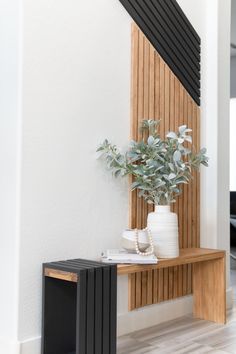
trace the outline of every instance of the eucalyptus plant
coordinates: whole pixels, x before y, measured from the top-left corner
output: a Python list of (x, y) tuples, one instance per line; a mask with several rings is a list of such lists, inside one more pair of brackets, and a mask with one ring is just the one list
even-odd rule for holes
[(199, 170), (200, 165), (208, 166), (208, 159), (205, 148), (199, 151), (195, 151), (193, 147), (190, 149), (192, 142), (191, 130), (185, 125), (180, 126), (177, 132), (168, 132), (165, 139), (161, 139), (158, 130), (160, 121), (150, 120), (143, 120), (141, 125), (142, 137), (141, 141), (131, 141), (127, 152), (121, 153), (117, 146), (110, 143), (107, 139), (101, 144), (97, 150), (105, 159), (107, 167), (113, 173), (115, 177), (131, 175), (133, 182), (130, 189), (134, 190), (137, 189), (139, 197), (142, 197), (149, 203), (157, 205), (168, 205), (176, 201), (176, 197), (182, 193), (181, 184), (188, 184), (192, 178), (192, 174), (193, 170)]

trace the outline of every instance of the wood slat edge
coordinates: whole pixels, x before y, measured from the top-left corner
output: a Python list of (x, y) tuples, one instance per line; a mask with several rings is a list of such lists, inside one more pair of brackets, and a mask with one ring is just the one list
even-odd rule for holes
[(56, 279), (61, 280), (72, 282), (78, 283), (78, 274), (64, 271), (49, 268), (45, 268), (44, 271), (44, 276)]

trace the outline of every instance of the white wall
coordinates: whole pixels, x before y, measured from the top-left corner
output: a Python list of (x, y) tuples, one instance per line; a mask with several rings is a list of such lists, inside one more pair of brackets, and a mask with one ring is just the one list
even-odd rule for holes
[[(19, 311), (18, 340), (25, 343), (23, 353), (39, 354), (39, 338), (40, 334), (41, 300), (41, 262), (74, 257), (96, 258), (103, 248), (118, 246), (120, 231), (127, 225), (128, 211), (127, 184), (113, 180), (102, 168), (94, 152), (98, 143), (108, 137), (121, 146), (127, 144), (129, 134), (130, 48), (130, 18), (118, 1), (102, 0), (98, 2), (84, 2), (72, 0), (66, 3), (61, 0), (23, 0), (24, 17), (23, 36), (23, 53), (22, 146), (21, 203), (19, 291)], [(199, 0), (197, 8), (194, 0), (178, 0), (202, 38), (202, 145), (207, 146), (210, 159), (210, 168), (202, 172), (202, 244), (207, 246), (228, 248), (228, 209), (226, 193), (228, 187), (227, 156), (228, 112), (227, 99), (229, 95), (228, 61), (229, 27), (229, 0), (223, 2), (224, 8), (218, 8), (215, 0)], [(127, 278), (119, 279), (118, 301), (120, 333), (151, 325), (183, 314), (191, 310), (191, 297), (127, 314)], [(217, 230), (220, 222), (224, 232)], [(219, 28), (222, 34), (218, 38)], [(217, 148), (220, 142), (221, 150)]]
[(20, 259), (20, 287), (19, 340), (23, 341), (40, 335), (41, 325), (41, 262), (79, 257), (92, 258), (98, 257), (103, 249), (118, 246), (121, 230), (127, 226), (128, 216), (128, 190), (126, 185), (112, 179), (96, 159), (96, 147), (107, 137), (121, 146), (128, 143), (129, 131), (130, 97), (130, 18), (118, 1), (102, 0), (98, 2), (72, 0), (68, 2), (61, 0), (44, 0), (38, 1), (24, 0), (23, 129), (22, 194), (22, 205)]
[[(217, 151), (217, 175), (218, 179), (217, 190), (218, 197), (217, 202), (218, 207), (217, 212), (217, 246), (218, 248), (227, 250), (229, 256), (230, 242), (230, 192), (229, 194), (230, 186), (230, 149), (229, 145), (230, 117), (230, 46), (229, 46), (231, 31), (231, 0), (220, 0), (218, 4), (218, 31), (219, 31), (217, 56), (218, 58), (218, 74), (217, 78), (218, 90), (216, 101), (218, 112), (217, 116), (218, 122), (218, 130), (217, 134), (218, 138), (217, 145), (218, 150)], [(229, 257), (228, 258), (228, 278), (227, 280), (229, 285)]]
[[(231, 98), (236, 97), (236, 49), (231, 49)], [(231, 43), (232, 43), (236, 44), (236, 0), (231, 0)]]
[(225, 1), (205, 0), (198, 1), (198, 6), (193, 8), (193, 2), (188, 0), (178, 0), (201, 37), (202, 44), (201, 71), (201, 84), (202, 88), (201, 109), (201, 145), (207, 147), (209, 158), (210, 156), (209, 168), (202, 169), (201, 178), (201, 245), (204, 247), (217, 247), (228, 250), (229, 248), (229, 108), (230, 86), (230, 15), (230, 0)]
[(18, 223), (19, 219), (19, 173), (20, 151), (20, 53), (20, 9), (18, 0), (1, 0), (0, 3), (0, 97), (0, 164), (1, 168), (0, 179), (0, 277), (1, 281), (0, 300), (0, 352), (6, 354), (13, 353), (17, 345), (17, 287), (18, 245), (19, 227)]
[(230, 104), (230, 190), (232, 191), (236, 191), (236, 165), (235, 161), (236, 141), (235, 137), (236, 127), (236, 98), (232, 98)]
[[(218, 1), (212, 0), (198, 2), (198, 6), (192, 11), (191, 1), (186, 0), (182, 0), (178, 2), (184, 7), (187, 14), (194, 24), (200, 35), (202, 42), (202, 59), (201, 63), (202, 67), (201, 74), (202, 97), (201, 138), (201, 145), (207, 147), (210, 160), (208, 169), (202, 169), (201, 178), (201, 245), (207, 247), (217, 247), (229, 250), (229, 109), (230, 87), (230, 50), (229, 46), (230, 40), (230, 0), (225, 1), (219, 0)], [(205, 14), (200, 21), (200, 11), (204, 8)]]

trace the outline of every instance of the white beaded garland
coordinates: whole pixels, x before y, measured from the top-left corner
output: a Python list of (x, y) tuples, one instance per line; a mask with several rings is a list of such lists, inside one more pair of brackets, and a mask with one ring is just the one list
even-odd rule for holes
[(147, 231), (150, 245), (150, 251), (145, 252), (141, 252), (139, 248), (138, 230), (139, 229), (135, 229), (135, 245), (136, 253), (140, 255), (145, 256), (153, 255), (154, 251), (153, 239), (150, 231), (147, 227), (145, 230)]

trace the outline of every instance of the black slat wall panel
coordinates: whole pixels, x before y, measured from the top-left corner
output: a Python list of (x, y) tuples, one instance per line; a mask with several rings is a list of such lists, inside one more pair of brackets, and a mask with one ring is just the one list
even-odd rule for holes
[(176, 0), (120, 0), (120, 1), (142, 31), (163, 59), (178, 78), (196, 103), (200, 106), (200, 59), (201, 43), (200, 38), (178, 4)]
[(81, 270), (80, 273), (80, 280), (77, 285), (78, 289), (77, 290), (77, 321), (76, 326), (77, 324), (76, 331), (76, 354), (83, 353), (87, 352), (86, 351), (86, 340), (87, 330), (86, 332), (87, 324), (87, 318), (86, 314), (87, 302), (87, 271), (85, 270)]
[(110, 269), (108, 268), (104, 268), (103, 273), (103, 348), (102, 353), (105, 354), (110, 354), (110, 338), (109, 340), (110, 334)]
[[(117, 266), (113, 265), (110, 268), (110, 338), (116, 338), (117, 328), (117, 324), (115, 320), (114, 322), (114, 318), (116, 318), (117, 314)], [(116, 353), (116, 343), (114, 340), (110, 340), (110, 352), (108, 353)]]

